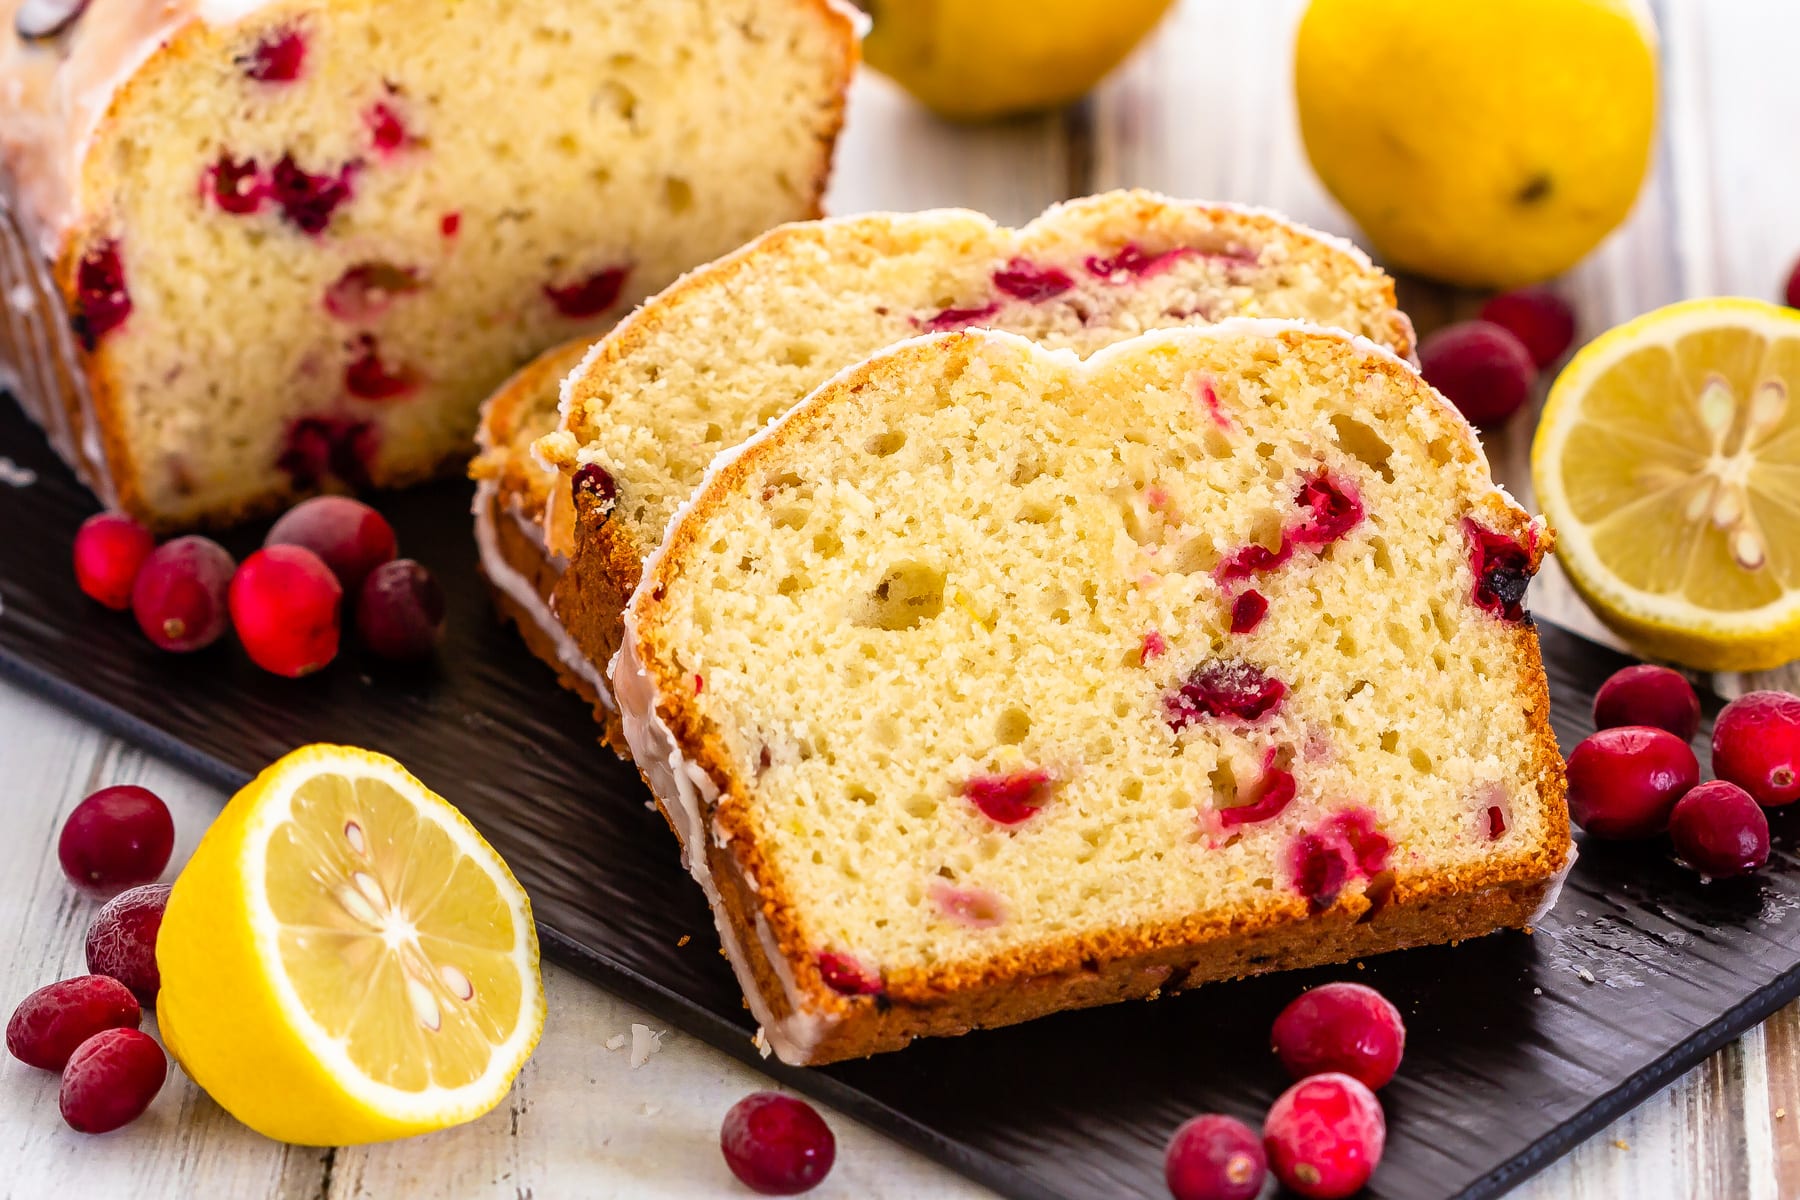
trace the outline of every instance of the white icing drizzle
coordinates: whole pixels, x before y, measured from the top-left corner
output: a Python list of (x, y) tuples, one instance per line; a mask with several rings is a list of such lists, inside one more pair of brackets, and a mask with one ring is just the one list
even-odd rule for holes
[(1547, 888), (1539, 905), (1525, 923), (1529, 926), (1537, 926), (1557, 904), (1564, 885), (1578, 858), (1578, 846), (1571, 843), (1568, 856), (1563, 866), (1548, 882)]

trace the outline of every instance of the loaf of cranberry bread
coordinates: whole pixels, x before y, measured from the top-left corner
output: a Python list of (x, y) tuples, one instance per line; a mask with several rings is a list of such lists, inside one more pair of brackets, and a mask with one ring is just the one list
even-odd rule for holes
[(482, 398), (537, 351), (611, 319), (688, 268), (779, 222), (815, 215), (857, 50), (853, 19), (826, 0), (261, 0), (0, 0), (0, 360), (6, 381), (100, 495), (160, 527), (229, 522), (325, 486), (404, 485), (468, 457)]
[(633, 756), (674, 824), (768, 1044), (788, 1063), (822, 1063), (1057, 1011), (1529, 925), (1553, 898), (1573, 852), (1537, 637), (1519, 602), (1548, 534), (1492, 483), (1479, 443), (1462, 418), (1404, 362), (1363, 339), (1287, 322), (1229, 322), (1213, 329), (1153, 332), (1082, 360), (1007, 334), (969, 331), (910, 340), (844, 372), (735, 454), (721, 457), (674, 521), (631, 602), (613, 679)]
[[(1266, 212), (1180, 201), (1143, 192), (1116, 192), (1057, 206), (1021, 230), (1003, 229), (981, 215), (960, 211), (876, 215), (783, 227), (689, 276), (624, 320), (568, 382), (563, 429), (539, 447), (544, 456), (585, 487), (573, 515), (564, 489), (552, 508), (552, 546), (571, 560), (556, 593), (556, 613), (589, 661), (604, 668), (619, 646), (621, 612), (649, 553), (716, 453), (737, 444), (839, 370), (892, 343), (926, 332), (978, 325), (1005, 329), (1084, 355), (1148, 329), (1201, 324), (1243, 315), (1305, 319), (1362, 333), (1405, 357), (1413, 352), (1413, 330), (1396, 306), (1393, 282), (1355, 248)], [(603, 707), (596, 711), (617, 742), (616, 718)], [(591, 501), (616, 494), (601, 512)]]

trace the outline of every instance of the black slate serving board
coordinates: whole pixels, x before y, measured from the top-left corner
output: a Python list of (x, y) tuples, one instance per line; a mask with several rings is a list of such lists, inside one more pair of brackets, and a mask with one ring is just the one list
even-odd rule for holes
[[(532, 896), (548, 954), (689, 1031), (1012, 1197), (1090, 1200), (1162, 1195), (1161, 1148), (1177, 1124), (1198, 1111), (1226, 1111), (1255, 1124), (1285, 1081), (1265, 1045), (1272, 1016), (1304, 986), (1347, 977), (1380, 987), (1406, 1013), (1410, 1039), (1402, 1072), (1382, 1094), (1391, 1128), (1387, 1154), (1369, 1194), (1393, 1198), (1498, 1196), (1800, 993), (1800, 824), (1778, 814), (1772, 867), (1757, 880), (1704, 884), (1672, 861), (1665, 846), (1586, 845), (1559, 905), (1535, 936), (1503, 934), (1460, 946), (1410, 951), (1339, 968), (1206, 987), (1181, 997), (1064, 1015), (820, 1070), (794, 1071), (755, 1055), (751, 1024), (697, 888), (679, 867), (676, 846), (633, 770), (597, 745), (588, 713), (494, 619), (474, 561), (467, 485), (449, 482), (381, 499), (407, 553), (435, 569), (450, 593), (450, 639), (436, 668), (399, 671), (350, 653), (321, 675), (294, 683), (260, 673), (229, 643), (185, 659), (156, 653), (127, 616), (108, 612), (79, 595), (67, 562), (74, 529), (94, 506), (10, 400), (0, 399), (0, 453), (38, 476), (33, 485), (0, 487), (0, 671), (230, 789), (297, 744), (340, 740), (391, 753), (462, 809), (502, 852)], [(1592, 691), (1625, 660), (1558, 627), (1541, 627), (1559, 737), (1568, 748), (1588, 732)], [(261, 531), (227, 541), (245, 553)]]

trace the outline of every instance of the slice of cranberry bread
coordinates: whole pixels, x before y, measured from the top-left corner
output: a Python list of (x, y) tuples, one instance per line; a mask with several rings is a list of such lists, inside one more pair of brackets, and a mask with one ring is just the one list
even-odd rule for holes
[(1008, 334), (969, 331), (909, 341), (843, 373), (709, 474), (644, 570), (612, 676), (634, 758), (672, 820), (766, 1038), (786, 1062), (821, 1063), (1061, 1010), (1529, 925), (1552, 898), (1573, 852), (1537, 637), (1520, 604), (1548, 534), (1494, 485), (1472, 430), (1407, 364), (1364, 340), (1287, 322), (1231, 322), (1213, 329), (1151, 333), (1082, 361)]
[[(558, 524), (575, 535), (551, 540), (572, 562), (558, 590), (558, 613), (591, 662), (604, 666), (619, 646), (621, 612), (647, 557), (715, 454), (738, 443), (845, 366), (920, 332), (975, 325), (1003, 328), (1084, 355), (1150, 328), (1203, 324), (1237, 315), (1302, 318), (1364, 334), (1406, 357), (1413, 349), (1412, 327), (1396, 307), (1393, 282), (1352, 247), (1264, 212), (1176, 200), (1141, 192), (1117, 192), (1060, 205), (1020, 231), (1002, 228), (981, 215), (959, 211), (877, 215), (788, 226), (693, 274), (627, 318), (569, 381), (563, 430), (541, 449), (568, 477), (584, 479), (586, 516), (570, 517), (559, 499)], [(589, 502), (617, 490), (602, 520)]]
[(326, 486), (404, 485), (468, 456), (480, 401), (514, 369), (548, 346), (608, 321), (685, 270), (780, 222), (816, 215), (856, 51), (853, 19), (826, 0), (386, 0), (0, 0), (0, 297), (0, 365), (66, 457), (103, 496), (160, 527), (227, 522)]

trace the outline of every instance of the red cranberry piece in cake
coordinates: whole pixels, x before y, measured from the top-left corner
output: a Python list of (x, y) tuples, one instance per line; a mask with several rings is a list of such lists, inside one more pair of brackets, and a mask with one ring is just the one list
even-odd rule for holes
[(139, 1027), (142, 1008), (126, 986), (107, 976), (87, 975), (55, 983), (29, 994), (13, 1013), (6, 1028), (6, 1048), (18, 1060), (39, 1069), (61, 1071), (75, 1050), (87, 1039), (107, 1029)]
[(610, 513), (618, 494), (616, 480), (606, 468), (597, 463), (588, 463), (579, 468), (573, 477), (572, 486), (577, 498), (586, 498), (604, 513)]
[(1342, 1073), (1325, 1073), (1297, 1082), (1277, 1099), (1264, 1121), (1264, 1145), (1272, 1170), (1284, 1186), (1310, 1200), (1342, 1200), (1362, 1190), (1379, 1163), (1385, 1148), (1385, 1118), (1379, 1103), (1371, 1091), (1359, 1081)]
[(569, 319), (582, 320), (595, 318), (610, 310), (619, 300), (630, 273), (630, 268), (614, 267), (601, 270), (582, 280), (566, 285), (546, 285), (543, 290), (545, 295), (560, 314)]
[(728, 1113), (721, 1127), (721, 1150), (731, 1171), (746, 1187), (761, 1195), (786, 1196), (797, 1195), (813, 1189), (828, 1176), (835, 1159), (835, 1139), (828, 1126), (811, 1106), (801, 1100), (771, 1092), (759, 1092), (742, 1099)]
[(29, 42), (50, 40), (60, 36), (71, 28), (87, 9), (90, 0), (22, 0), (14, 15), (15, 32), (21, 40)]
[(1353, 809), (1333, 817), (1326, 827), (1327, 831), (1349, 850), (1349, 863), (1365, 878), (1372, 877), (1386, 868), (1392, 848), (1392, 841), (1377, 828), (1374, 814), (1365, 809)]
[(1261, 1193), (1267, 1172), (1267, 1161), (1263, 1145), (1255, 1133), (1242, 1122), (1228, 1116), (1208, 1113), (1185, 1122), (1174, 1134), (1165, 1153), (1165, 1181), (1173, 1200), (1254, 1200)]
[(78, 265), (76, 275), (76, 295), (71, 322), (73, 329), (84, 348), (92, 353), (104, 338), (124, 325), (133, 311), (133, 303), (127, 285), (121, 254), (116, 240), (110, 240), (90, 248)]
[(1147, 664), (1166, 653), (1168, 649), (1168, 643), (1160, 632), (1152, 630), (1144, 635), (1140, 650), (1140, 661)]
[(416, 391), (420, 384), (418, 377), (410, 368), (390, 368), (383, 362), (379, 345), (374, 335), (365, 333), (355, 342), (360, 352), (345, 368), (344, 387), (350, 395), (362, 400), (380, 402), (400, 399)]
[(145, 635), (161, 649), (179, 653), (197, 651), (213, 644), (227, 628), (227, 591), (236, 565), (230, 554), (215, 542), (203, 537), (189, 536), (173, 540), (156, 549), (145, 562), (133, 586), (132, 609)]
[(1272, 1044), (1285, 1069), (1297, 1080), (1334, 1071), (1351, 1076), (1373, 1091), (1385, 1086), (1393, 1077), (1404, 1053), (1405, 1027), (1399, 1010), (1375, 989), (1355, 983), (1332, 983), (1308, 990), (1283, 1009), (1272, 1026)]
[(940, 879), (933, 882), (929, 893), (941, 914), (968, 928), (984, 929), (996, 927), (1004, 923), (1006, 915), (1004, 903), (997, 894), (987, 889), (957, 886)]
[(140, 1117), (161, 1089), (167, 1074), (167, 1058), (155, 1039), (135, 1028), (114, 1028), (94, 1035), (76, 1049), (65, 1066), (59, 1094), (59, 1108), (66, 1123), (80, 1133), (99, 1134), (116, 1130)]
[(129, 988), (144, 1008), (154, 1009), (160, 986), (160, 974), (155, 955), (156, 940), (171, 889), (170, 885), (150, 885), (125, 891), (102, 907), (87, 931), (85, 948), (88, 971), (115, 979)]
[(996, 288), (1011, 298), (1030, 303), (1044, 302), (1061, 295), (1074, 287), (1074, 280), (1069, 274), (1057, 268), (1041, 266), (1023, 258), (1014, 258), (1003, 268), (995, 272), (992, 278)]
[(1197, 389), (1200, 400), (1209, 417), (1216, 426), (1229, 432), (1233, 427), (1230, 417), (1224, 412), (1214, 381), (1208, 377), (1202, 376), (1198, 382)]
[(356, 628), (364, 644), (377, 656), (394, 661), (412, 661), (427, 658), (435, 652), (444, 636), (447, 609), (443, 589), (428, 570), (411, 559), (396, 559), (375, 569), (361, 586), (355, 613)]
[(370, 422), (326, 417), (308, 417), (297, 420), (290, 426), (276, 464), (300, 488), (311, 487), (333, 478), (356, 487), (366, 486), (369, 480), (369, 468), (378, 449), (379, 433)]
[(1470, 558), (1475, 580), (1472, 598), (1478, 607), (1500, 619), (1517, 622), (1525, 618), (1523, 601), (1532, 578), (1530, 558), (1525, 549), (1508, 537), (1488, 529), (1471, 520), (1465, 520), (1464, 526), (1470, 545)]
[(1537, 365), (1527, 347), (1507, 329), (1487, 321), (1471, 321), (1448, 326), (1425, 339), (1418, 350), (1424, 379), (1451, 401), (1472, 424), (1485, 429), (1499, 426), (1526, 404), (1537, 376)]
[(1484, 814), (1487, 836), (1490, 841), (1495, 841), (1504, 836), (1508, 828), (1508, 824), (1505, 807), (1496, 804), (1488, 806)]
[(1265, 755), (1260, 774), (1256, 781), (1240, 792), (1237, 798), (1240, 802), (1219, 810), (1221, 826), (1227, 828), (1269, 820), (1280, 815), (1295, 796), (1297, 787), (1295, 778), (1291, 772), (1278, 765), (1280, 753), (1272, 747)]
[(1684, 676), (1670, 668), (1648, 664), (1637, 664), (1618, 671), (1603, 684), (1596, 695), (1593, 711), (1596, 728), (1602, 729), (1628, 725), (1648, 726), (1665, 729), (1684, 741), (1690, 741), (1698, 731), (1701, 719), (1701, 707), (1695, 690)]
[(1044, 769), (1034, 769), (998, 776), (984, 776), (971, 779), (962, 785), (961, 794), (967, 798), (991, 820), (1004, 825), (1017, 824), (1033, 816), (1051, 798), (1056, 786), (1053, 776)]
[(1304, 481), (1295, 498), (1302, 515), (1300, 521), (1287, 531), (1287, 536), (1296, 544), (1312, 547), (1323, 547), (1343, 538), (1365, 519), (1365, 511), (1360, 498), (1350, 486), (1326, 471)]
[(246, 652), (260, 668), (287, 678), (299, 678), (325, 667), (337, 656), (340, 639), (340, 607), (344, 591), (328, 566), (315, 554), (301, 546), (277, 544), (254, 553), (242, 564), (231, 584), (229, 598), (231, 618)]
[(269, 195), (270, 187), (255, 159), (236, 160), (227, 151), (207, 170), (206, 191), (221, 210), (236, 215), (250, 215), (260, 211)]
[(1091, 256), (1085, 262), (1085, 267), (1092, 276), (1113, 283), (1123, 283), (1135, 279), (1152, 278), (1169, 270), (1179, 261), (1194, 254), (1192, 250), (1181, 248), (1173, 249), (1151, 256), (1135, 244), (1128, 244), (1111, 256)]
[(389, 522), (368, 504), (342, 496), (321, 496), (302, 502), (277, 521), (265, 538), (264, 546), (287, 545), (302, 546), (317, 555), (337, 578), (347, 594), (355, 594), (373, 570), (397, 556), (397, 539)]
[(823, 951), (818, 956), (818, 964), (824, 984), (834, 991), (847, 996), (868, 996), (880, 994), (885, 989), (879, 974), (850, 955), (831, 951)]
[(74, 808), (64, 824), (58, 842), (58, 859), (66, 876), (76, 888), (96, 898), (107, 899), (130, 888), (155, 882), (169, 862), (174, 844), (174, 824), (166, 804), (154, 793), (142, 787), (123, 785), (97, 790)]
[(1712, 741), (1713, 767), (1718, 776), (1743, 788), (1757, 803), (1765, 807), (1784, 806), (1800, 799), (1800, 697), (1774, 690), (1749, 693), (1725, 706), (1716, 724)]
[(1234, 660), (1214, 659), (1198, 665), (1176, 691), (1164, 696), (1165, 717), (1172, 729), (1178, 732), (1204, 718), (1255, 722), (1277, 710), (1287, 693), (1287, 686), (1256, 665)]
[(1490, 299), (1482, 308), (1479, 318), (1509, 331), (1525, 346), (1539, 369), (1548, 367), (1562, 356), (1574, 341), (1576, 330), (1576, 316), (1569, 303), (1547, 288), (1531, 287), (1500, 294)]
[(1592, 836), (1613, 839), (1648, 838), (1666, 830), (1674, 804), (1699, 782), (1699, 764), (1688, 744), (1664, 730), (1647, 727), (1625, 726), (1600, 731), (1580, 743), (1568, 758), (1568, 804), (1573, 820)]
[(300, 79), (304, 70), (308, 47), (305, 37), (297, 31), (283, 29), (271, 33), (247, 54), (237, 59), (237, 64), (246, 76), (258, 82), (271, 83), (291, 83)]
[(366, 323), (381, 317), (398, 297), (418, 292), (424, 287), (419, 270), (387, 262), (373, 261), (348, 268), (327, 290), (324, 303), (328, 312), (337, 319), (353, 323)]
[(1316, 913), (1331, 907), (1349, 877), (1349, 865), (1342, 848), (1329, 839), (1309, 832), (1300, 836), (1291, 848), (1289, 866), (1295, 889), (1308, 900), (1311, 910)]
[(1272, 550), (1259, 544), (1252, 544), (1236, 551), (1226, 557), (1214, 573), (1220, 583), (1236, 582), (1273, 570), (1287, 563), (1293, 557), (1294, 549), (1293, 543), (1284, 535), (1278, 548)]
[(1267, 614), (1269, 604), (1267, 598), (1257, 591), (1250, 589), (1239, 596), (1233, 603), (1229, 628), (1232, 634), (1248, 634), (1254, 632)]
[(950, 308), (942, 311), (932, 317), (917, 323), (927, 331), (936, 332), (959, 330), (985, 322), (999, 312), (1000, 303), (994, 302), (981, 307)]
[(411, 138), (404, 120), (390, 103), (381, 102), (376, 104), (364, 114), (364, 123), (368, 128), (375, 149), (384, 156), (390, 156), (409, 146)]
[(348, 163), (335, 175), (309, 173), (299, 166), (290, 153), (277, 163), (270, 176), (269, 191), (288, 223), (310, 235), (319, 235), (327, 229), (337, 209), (352, 199), (354, 192), (354, 176), (361, 166), (359, 162)]
[(1752, 873), (1766, 864), (1771, 849), (1768, 818), (1747, 791), (1729, 782), (1718, 780), (1696, 786), (1676, 803), (1670, 818), (1671, 839), (1680, 858), (1709, 878), (1728, 878)]
[(73, 547), (73, 564), (78, 586), (85, 595), (116, 612), (130, 609), (133, 586), (140, 570), (155, 548), (154, 538), (146, 528), (130, 516), (120, 513), (101, 513), (88, 518), (78, 530)]
[(462, 220), (461, 213), (453, 212), (444, 215), (440, 220), (440, 233), (445, 238), (455, 238), (460, 232)]

